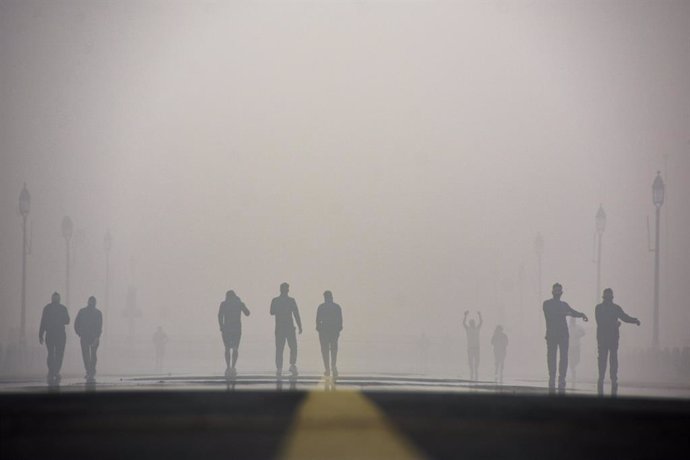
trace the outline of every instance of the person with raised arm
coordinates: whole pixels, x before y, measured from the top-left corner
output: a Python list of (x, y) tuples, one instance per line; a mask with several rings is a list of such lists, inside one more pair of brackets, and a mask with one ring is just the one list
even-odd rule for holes
[(595, 315), (597, 326), (598, 364), (598, 382), (597, 389), (599, 395), (603, 395), (604, 391), (603, 387), (607, 364), (607, 358), (610, 359), (610, 367), (611, 395), (616, 396), (618, 387), (618, 359), (619, 329), (622, 322), (633, 324), (640, 326), (640, 320), (627, 315), (619, 305), (613, 303), (614, 294), (611, 288), (606, 288), (603, 292), (603, 302), (599, 304), (595, 307)]
[(470, 319), (469, 325), (467, 319), (470, 311), (465, 311), (463, 321), (463, 325), (466, 333), (467, 341), (468, 361), (470, 369), (470, 380), (478, 380), (478, 370), (480, 358), (480, 344), (479, 335), (480, 329), (483, 323), (481, 312), (477, 311), (479, 323), (475, 323), (475, 319)]
[[(586, 323), (588, 319), (586, 315), (571, 308), (568, 303), (561, 300), (563, 289), (561, 283), (555, 283), (552, 288), (552, 298), (543, 302), (543, 309), (546, 325), (546, 333), (545, 338), (547, 345), (547, 364), (549, 376), (548, 384), (549, 392), (554, 393), (556, 386), (556, 369), (558, 369), (558, 389), (559, 393), (565, 393), (566, 378), (568, 366), (568, 358), (569, 334), (566, 319), (569, 316), (577, 318), (582, 318)], [(558, 364), (557, 368), (557, 355), (559, 355)]]

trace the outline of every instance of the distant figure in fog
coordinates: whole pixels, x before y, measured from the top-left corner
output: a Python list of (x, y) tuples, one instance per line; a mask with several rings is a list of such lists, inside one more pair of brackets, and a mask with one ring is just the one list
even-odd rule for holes
[(582, 339), (585, 335), (585, 329), (577, 323), (577, 319), (571, 316), (569, 323), (569, 350), (568, 354), (569, 356), (568, 361), (569, 367), (572, 377), (571, 382), (571, 386), (574, 387), (577, 380), (577, 367), (579, 364), (581, 356), (581, 345)]
[(571, 308), (567, 303), (560, 300), (563, 293), (563, 289), (560, 283), (555, 283), (552, 288), (552, 298), (543, 302), (543, 307), (546, 323), (547, 363), (549, 375), (549, 390), (552, 394), (555, 389), (556, 368), (557, 360), (557, 353), (559, 354), (558, 367), (558, 391), (562, 393), (565, 392), (566, 379), (568, 364), (569, 334), (566, 319), (567, 316), (582, 318), (586, 323), (588, 319), (586, 315)]
[(607, 358), (610, 358), (610, 368), (611, 390), (613, 396), (617, 394), (618, 381), (617, 377), (618, 365), (618, 355), (619, 333), (620, 321), (633, 324), (640, 325), (640, 321), (636, 318), (631, 317), (625, 313), (621, 307), (613, 303), (614, 296), (612, 289), (608, 288), (603, 291), (603, 302), (595, 307), (595, 314), (597, 325), (598, 363), (598, 394), (603, 395), (603, 387), (607, 364)]
[(166, 346), (168, 341), (168, 337), (160, 325), (156, 331), (153, 336), (153, 341), (155, 349), (155, 364), (157, 370), (161, 370), (163, 361), (165, 354)]
[(508, 336), (504, 333), (502, 325), (498, 325), (495, 330), (491, 340), (494, 351), (495, 363), (495, 381), (502, 383), (503, 379), (504, 362), (505, 360), (508, 342)]
[(338, 343), (339, 335), (342, 329), (342, 312), (341, 308), (338, 304), (334, 303), (331, 291), (324, 291), (324, 303), (318, 306), (316, 318), (316, 329), (319, 334), (322, 355), (325, 371), (324, 375), (329, 378), (332, 370), (333, 379), (338, 377), (337, 363)]
[(60, 296), (57, 292), (52, 295), (51, 302), (44, 307), (42, 314), (39, 331), (39, 342), (43, 344), (45, 335), (45, 341), (48, 353), (47, 362), (49, 372), (47, 378), (48, 385), (59, 384), (61, 378), (60, 374), (66, 341), (65, 327), (70, 321), (69, 315), (66, 307), (60, 303)]
[(102, 314), (96, 307), (96, 300), (94, 296), (89, 297), (87, 306), (78, 311), (74, 324), (74, 328), (76, 333), (80, 338), (83, 360), (86, 372), (85, 378), (88, 383), (95, 383), (97, 356), (97, 351), (102, 330)]
[(236, 375), (236, 365), (242, 330), (241, 323), (242, 314), (249, 316), (250, 312), (245, 305), (232, 289), (227, 291), (225, 301), (221, 302), (218, 314), (218, 320), (225, 348), (225, 354), (226, 368), (225, 377), (233, 377)]
[(275, 359), (276, 367), (276, 374), (279, 378), (282, 374), (284, 346), (287, 340), (290, 351), (290, 366), (289, 370), (293, 377), (298, 375), (296, 364), (297, 356), (297, 343), (295, 331), (295, 321), (300, 334), (302, 334), (302, 325), (297, 305), (295, 299), (288, 296), (289, 288), (289, 284), (284, 282), (280, 286), (280, 295), (272, 300), (270, 308), (270, 314), (275, 316), (275, 325), (276, 355)]
[(479, 335), (480, 329), (483, 323), (481, 312), (477, 312), (479, 321), (477, 325), (474, 319), (470, 319), (469, 326), (467, 320), (470, 311), (464, 312), (463, 325), (466, 332), (467, 340), (468, 359), (470, 370), (470, 380), (478, 380), (478, 370), (480, 358), (480, 344)]

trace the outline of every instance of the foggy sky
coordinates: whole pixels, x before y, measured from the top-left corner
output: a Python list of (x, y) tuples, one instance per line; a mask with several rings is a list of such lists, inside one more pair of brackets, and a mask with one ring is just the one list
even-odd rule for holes
[[(272, 342), (273, 321), (267, 310), (282, 281), (290, 283), (309, 335), (323, 290), (330, 289), (344, 312), (344, 337), (460, 336), (463, 311), (483, 310), (487, 324), (482, 337), (487, 342), (495, 324), (503, 323), (510, 337), (543, 338), (541, 303), (558, 280), (570, 305), (593, 316), (596, 300), (593, 255), (594, 216), (601, 203), (608, 215), (603, 252), (603, 287), (614, 288), (617, 303), (642, 321), (642, 328), (623, 331), (622, 346), (649, 346), (652, 332), (653, 254), (648, 250), (646, 218), (654, 219), (650, 184), (661, 169), (668, 188), (662, 223), (661, 345), (689, 346), (690, 208), (684, 200), (690, 195), (690, 3), (682, 1), (358, 2), (0, 1), (0, 343), (19, 325), (22, 226), (16, 203), (24, 181), (32, 196), (28, 294), (28, 338), (35, 340), (40, 312), (54, 290), (64, 293), (64, 242), (59, 234), (62, 216), (70, 215), (84, 239), (76, 244), (70, 312), (74, 317), (89, 295), (103, 297), (105, 261), (103, 235), (112, 232), (111, 330), (124, 335), (126, 327), (121, 314), (128, 285), (137, 285), (144, 317), (136, 329), (148, 337), (160, 323), (173, 335), (207, 335), (219, 341), (215, 315), (226, 290), (234, 289), (254, 314), (244, 320), (245, 337)], [(538, 294), (534, 238), (539, 231), (545, 242), (542, 294)]]

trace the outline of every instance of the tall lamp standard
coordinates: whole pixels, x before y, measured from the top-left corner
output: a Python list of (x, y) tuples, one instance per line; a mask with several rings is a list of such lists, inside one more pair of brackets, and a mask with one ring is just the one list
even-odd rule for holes
[(65, 240), (66, 246), (66, 276), (65, 303), (69, 308), (70, 302), (70, 244), (73, 233), (73, 224), (71, 219), (69, 216), (65, 216), (62, 221), (62, 235)]
[(595, 300), (598, 302), (601, 295), (601, 271), (602, 249), (602, 241), (603, 235), (606, 225), (607, 216), (601, 204), (595, 216), (595, 226), (597, 238), (597, 269), (596, 292)]
[(542, 298), (542, 256), (544, 249), (544, 241), (541, 233), (538, 233), (535, 239), (534, 246), (537, 257), (538, 265), (538, 288), (539, 300), (543, 299)]
[(22, 274), (21, 297), (20, 330), (20, 343), (22, 347), (25, 343), (26, 331), (26, 264), (28, 250), (27, 245), (27, 220), (30, 209), (30, 196), (25, 183), (19, 195), (19, 211), (22, 218)]
[(654, 299), (653, 322), (653, 347), (656, 348), (659, 346), (659, 287), (660, 249), (660, 211), (664, 201), (665, 187), (660, 171), (658, 171), (652, 186), (653, 196), (653, 203), (656, 209), (656, 225), (655, 244), (654, 251), (655, 255), (654, 272)]
[(105, 325), (104, 330), (104, 336), (107, 336), (108, 316), (109, 303), (110, 273), (110, 253), (112, 246), (112, 238), (111, 233), (107, 231), (104, 238), (104, 246), (106, 262), (105, 271), (105, 284), (104, 321)]

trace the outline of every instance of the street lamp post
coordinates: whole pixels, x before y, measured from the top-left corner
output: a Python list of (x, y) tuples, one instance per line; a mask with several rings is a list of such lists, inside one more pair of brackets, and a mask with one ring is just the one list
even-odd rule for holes
[(73, 233), (73, 224), (71, 218), (68, 216), (64, 216), (62, 223), (62, 235), (65, 240), (66, 246), (66, 279), (65, 298), (65, 302), (68, 307), (70, 306), (70, 244)]
[(654, 299), (653, 322), (653, 347), (656, 348), (659, 346), (659, 281), (660, 277), (659, 273), (660, 269), (660, 211), (664, 201), (665, 187), (660, 171), (658, 171), (652, 186), (653, 196), (653, 203), (656, 209), (656, 228), (654, 254), (655, 255), (654, 270)]
[(602, 250), (602, 241), (603, 235), (606, 225), (607, 216), (601, 204), (595, 216), (595, 226), (597, 237), (597, 269), (596, 292), (595, 301), (599, 301), (601, 294), (601, 272)]
[(544, 249), (544, 241), (541, 233), (538, 233), (535, 239), (534, 246), (537, 257), (538, 267), (538, 289), (539, 299), (542, 300), (542, 256)]
[(27, 248), (27, 220), (30, 209), (30, 196), (25, 183), (19, 195), (19, 211), (22, 218), (22, 273), (20, 326), (20, 343), (23, 348), (25, 343), (26, 331), (26, 274)]
[(105, 326), (103, 331), (104, 337), (107, 336), (108, 319), (109, 301), (110, 279), (110, 253), (112, 246), (112, 237), (109, 231), (107, 231), (104, 240), (104, 245), (106, 262), (105, 271), (105, 285), (104, 320)]

